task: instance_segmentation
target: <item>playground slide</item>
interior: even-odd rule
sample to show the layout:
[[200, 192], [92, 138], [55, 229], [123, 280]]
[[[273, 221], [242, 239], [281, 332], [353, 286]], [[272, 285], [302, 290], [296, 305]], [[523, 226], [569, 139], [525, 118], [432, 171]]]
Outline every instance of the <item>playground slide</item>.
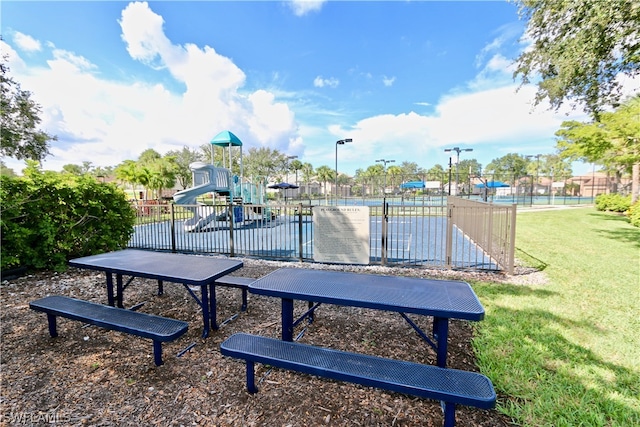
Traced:
[[[211, 221], [215, 220], [216, 215], [213, 207], [202, 204], [199, 203], [196, 207], [190, 206], [186, 207], [193, 212], [193, 217], [184, 223], [184, 229], [186, 232], [199, 231], [208, 225]], [[174, 194], [174, 200], [176, 204], [183, 205], [196, 205], [196, 199], [199, 195], [210, 192], [214, 192], [220, 189], [213, 183], [206, 183], [201, 185], [180, 191]]]

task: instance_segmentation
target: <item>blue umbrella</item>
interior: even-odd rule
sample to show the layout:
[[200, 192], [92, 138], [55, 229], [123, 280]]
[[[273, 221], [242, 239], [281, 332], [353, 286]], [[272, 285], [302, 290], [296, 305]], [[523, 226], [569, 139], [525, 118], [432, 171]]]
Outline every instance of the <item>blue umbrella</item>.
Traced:
[[285, 204], [286, 202], [286, 190], [289, 189], [295, 189], [300, 188], [296, 185], [284, 182], [280, 182], [280, 183], [269, 185], [268, 188], [276, 189], [285, 190], [284, 196], [285, 198]]
[[425, 188], [425, 183], [422, 181], [412, 181], [410, 182], [406, 182], [401, 184], [400, 187], [403, 189], [421, 189]]
[[296, 185], [284, 182], [280, 182], [280, 183], [269, 185], [268, 188], [275, 189], [295, 189], [300, 188]]
[[476, 188], [500, 188], [509, 187], [510, 185], [500, 181], [489, 181], [485, 184], [486, 183], [480, 183], [475, 185]]

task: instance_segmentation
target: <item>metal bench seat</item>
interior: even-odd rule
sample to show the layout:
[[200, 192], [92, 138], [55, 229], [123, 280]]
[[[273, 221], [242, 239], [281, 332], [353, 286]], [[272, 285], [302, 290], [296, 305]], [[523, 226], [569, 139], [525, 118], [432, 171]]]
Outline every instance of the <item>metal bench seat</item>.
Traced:
[[[241, 289], [242, 293], [242, 300], [241, 311], [246, 311], [247, 307], [247, 295], [248, 289], [250, 284], [257, 280], [253, 278], [236, 276], [227, 275], [216, 279], [213, 285], [219, 286], [223, 286], [237, 288]], [[209, 297], [213, 300], [214, 297]]]
[[491, 382], [486, 376], [473, 372], [457, 370], [422, 364], [336, 350], [248, 334], [239, 333], [231, 336], [221, 344], [221, 354], [228, 356], [246, 360], [247, 388], [250, 393], [257, 392], [254, 375], [254, 362], [303, 373], [387, 390], [442, 401], [444, 405], [444, 427], [450, 427], [455, 425], [455, 405], [459, 404], [486, 409], [494, 408], [496, 395]]
[[50, 336], [57, 337], [56, 318], [58, 316], [137, 336], [153, 340], [154, 350], [154, 360], [156, 365], [162, 365], [162, 352], [161, 343], [172, 341], [186, 333], [188, 328], [187, 322], [105, 305], [63, 296], [54, 295], [30, 302], [30, 308], [47, 314]]

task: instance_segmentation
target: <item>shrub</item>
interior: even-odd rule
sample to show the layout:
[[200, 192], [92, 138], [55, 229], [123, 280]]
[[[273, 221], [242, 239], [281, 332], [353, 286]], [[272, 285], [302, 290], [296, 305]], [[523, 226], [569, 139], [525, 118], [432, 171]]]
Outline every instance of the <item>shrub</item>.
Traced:
[[637, 227], [640, 227], [640, 201], [638, 201], [632, 205], [629, 209], [627, 214], [630, 220], [631, 224]]
[[603, 194], [596, 196], [595, 205], [597, 210], [602, 211], [620, 212], [623, 213], [629, 210], [631, 203], [631, 196], [624, 196], [617, 194]]
[[100, 183], [90, 176], [80, 176], [51, 172], [42, 172], [32, 168], [27, 168], [25, 177], [0, 177], [0, 201], [2, 212], [0, 220], [2, 235], [0, 265], [3, 270], [18, 266], [62, 270], [66, 268], [67, 259], [119, 249], [126, 246], [133, 232], [135, 214], [122, 191], [114, 185]]

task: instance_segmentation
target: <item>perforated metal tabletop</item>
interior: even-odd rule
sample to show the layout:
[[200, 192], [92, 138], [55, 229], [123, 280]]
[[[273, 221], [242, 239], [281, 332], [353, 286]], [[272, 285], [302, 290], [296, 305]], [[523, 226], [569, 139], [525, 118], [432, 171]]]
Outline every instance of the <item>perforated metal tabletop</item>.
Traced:
[[293, 330], [293, 300], [299, 300], [388, 311], [399, 312], [421, 336], [431, 343], [427, 336], [404, 315], [413, 314], [433, 316], [433, 337], [437, 343], [432, 343], [438, 354], [438, 366], [444, 366], [446, 362], [448, 319], [459, 319], [477, 321], [484, 319], [484, 309], [470, 285], [461, 281], [439, 280], [367, 274], [296, 268], [281, 268], [253, 282], [249, 287], [251, 293], [282, 298], [282, 338], [291, 342]]
[[[69, 260], [69, 265], [73, 267], [102, 271], [106, 272], [107, 297], [109, 305], [123, 307], [123, 293], [127, 285], [123, 285], [122, 276], [140, 277], [157, 280], [159, 285], [159, 293], [161, 293], [163, 281], [176, 283], [184, 285], [190, 294], [202, 309], [203, 321], [203, 338], [208, 336], [210, 327], [216, 328], [215, 280], [236, 270], [243, 266], [242, 261], [202, 256], [127, 249]], [[188, 286], [200, 286], [201, 294], [200, 299]], [[114, 293], [113, 274], [116, 274], [116, 284]]]

